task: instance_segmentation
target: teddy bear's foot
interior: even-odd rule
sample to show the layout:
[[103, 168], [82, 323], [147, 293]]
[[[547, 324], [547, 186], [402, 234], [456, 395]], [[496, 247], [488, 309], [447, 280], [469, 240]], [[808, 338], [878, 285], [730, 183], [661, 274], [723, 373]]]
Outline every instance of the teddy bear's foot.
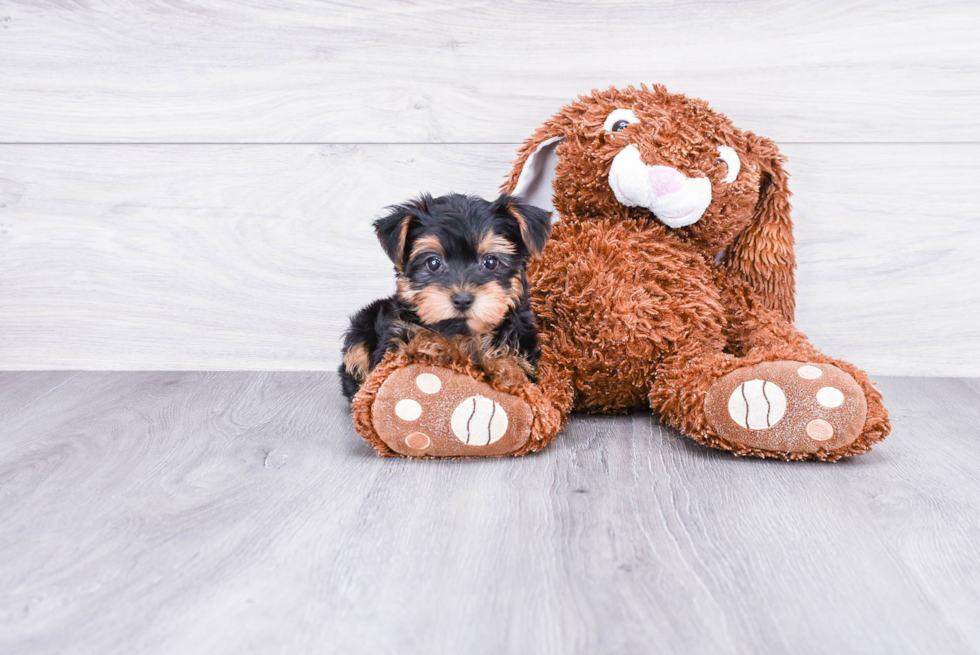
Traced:
[[733, 446], [745, 446], [749, 455], [754, 450], [777, 454], [812, 454], [817, 457], [842, 453], [860, 436], [867, 414], [867, 402], [862, 389], [852, 377], [834, 365], [776, 360], [738, 369], [721, 377], [709, 390], [704, 404], [708, 420], [719, 436]]
[[371, 411], [375, 433], [395, 453], [413, 458], [470, 457], [496, 457], [527, 452], [533, 416], [530, 406], [520, 398], [497, 390], [469, 376], [436, 366], [412, 364], [392, 373], [379, 388]]

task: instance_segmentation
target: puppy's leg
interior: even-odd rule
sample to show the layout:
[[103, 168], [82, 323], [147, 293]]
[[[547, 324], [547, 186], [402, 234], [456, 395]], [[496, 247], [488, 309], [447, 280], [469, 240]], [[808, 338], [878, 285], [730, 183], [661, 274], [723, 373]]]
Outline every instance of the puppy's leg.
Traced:
[[350, 325], [344, 336], [344, 343], [342, 351], [343, 360], [338, 370], [344, 395], [350, 400], [356, 392], [380, 357], [376, 352], [388, 336], [396, 311], [397, 300], [391, 297], [378, 300], [363, 308], [351, 317]]
[[339, 367], [338, 372], [340, 377], [343, 394], [350, 400], [358, 390], [370, 371], [370, 354], [367, 343], [362, 341], [354, 344], [345, 350], [343, 356], [343, 361]]

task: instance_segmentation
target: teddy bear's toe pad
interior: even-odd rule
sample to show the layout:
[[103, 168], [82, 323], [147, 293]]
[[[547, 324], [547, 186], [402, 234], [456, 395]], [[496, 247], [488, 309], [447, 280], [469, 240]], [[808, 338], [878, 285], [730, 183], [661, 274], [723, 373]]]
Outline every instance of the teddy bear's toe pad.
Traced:
[[705, 406], [708, 421], [721, 437], [730, 443], [767, 451], [783, 453], [815, 453], [819, 451], [833, 451], [848, 445], [859, 436], [867, 413], [866, 399], [861, 388], [851, 376], [833, 365], [787, 361], [763, 363], [735, 370], [719, 379], [708, 391]]
[[374, 427], [379, 437], [395, 452], [410, 457], [484, 457], [508, 455], [521, 449], [529, 441], [532, 418], [531, 408], [520, 398], [496, 390], [468, 376], [439, 367], [414, 364], [393, 372], [380, 387], [372, 409]]

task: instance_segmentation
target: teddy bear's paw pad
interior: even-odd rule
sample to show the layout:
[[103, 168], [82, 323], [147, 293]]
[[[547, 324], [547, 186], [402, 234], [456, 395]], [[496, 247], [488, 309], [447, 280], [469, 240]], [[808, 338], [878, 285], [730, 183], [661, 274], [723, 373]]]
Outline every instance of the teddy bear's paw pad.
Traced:
[[395, 452], [410, 457], [483, 457], [508, 455], [521, 449], [528, 442], [533, 415], [530, 408], [522, 399], [497, 390], [468, 376], [439, 367], [414, 364], [393, 372], [380, 387], [372, 411], [375, 432]]
[[788, 361], [764, 362], [736, 370], [719, 379], [708, 391], [705, 406], [708, 421], [720, 437], [733, 444], [780, 453], [816, 453], [822, 450], [829, 452], [845, 447], [859, 437], [867, 412], [866, 400], [861, 388], [851, 376], [833, 365]]

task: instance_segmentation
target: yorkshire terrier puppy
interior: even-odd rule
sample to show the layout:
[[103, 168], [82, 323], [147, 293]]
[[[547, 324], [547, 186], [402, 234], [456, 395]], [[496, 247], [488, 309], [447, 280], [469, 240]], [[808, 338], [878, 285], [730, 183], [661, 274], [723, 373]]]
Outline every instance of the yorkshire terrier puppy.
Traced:
[[388, 208], [389, 213], [374, 223], [376, 234], [395, 268], [397, 293], [376, 301], [354, 314], [344, 339], [343, 362], [339, 369], [343, 391], [349, 400], [386, 353], [407, 343], [420, 330], [428, 329], [465, 344], [476, 360], [505, 354], [518, 360], [532, 378], [540, 352], [535, 328], [536, 319], [529, 305], [526, 269], [528, 260], [542, 251], [551, 233], [550, 213], [505, 194], [491, 202], [472, 196], [454, 194], [433, 198], [427, 194], [413, 201]]

